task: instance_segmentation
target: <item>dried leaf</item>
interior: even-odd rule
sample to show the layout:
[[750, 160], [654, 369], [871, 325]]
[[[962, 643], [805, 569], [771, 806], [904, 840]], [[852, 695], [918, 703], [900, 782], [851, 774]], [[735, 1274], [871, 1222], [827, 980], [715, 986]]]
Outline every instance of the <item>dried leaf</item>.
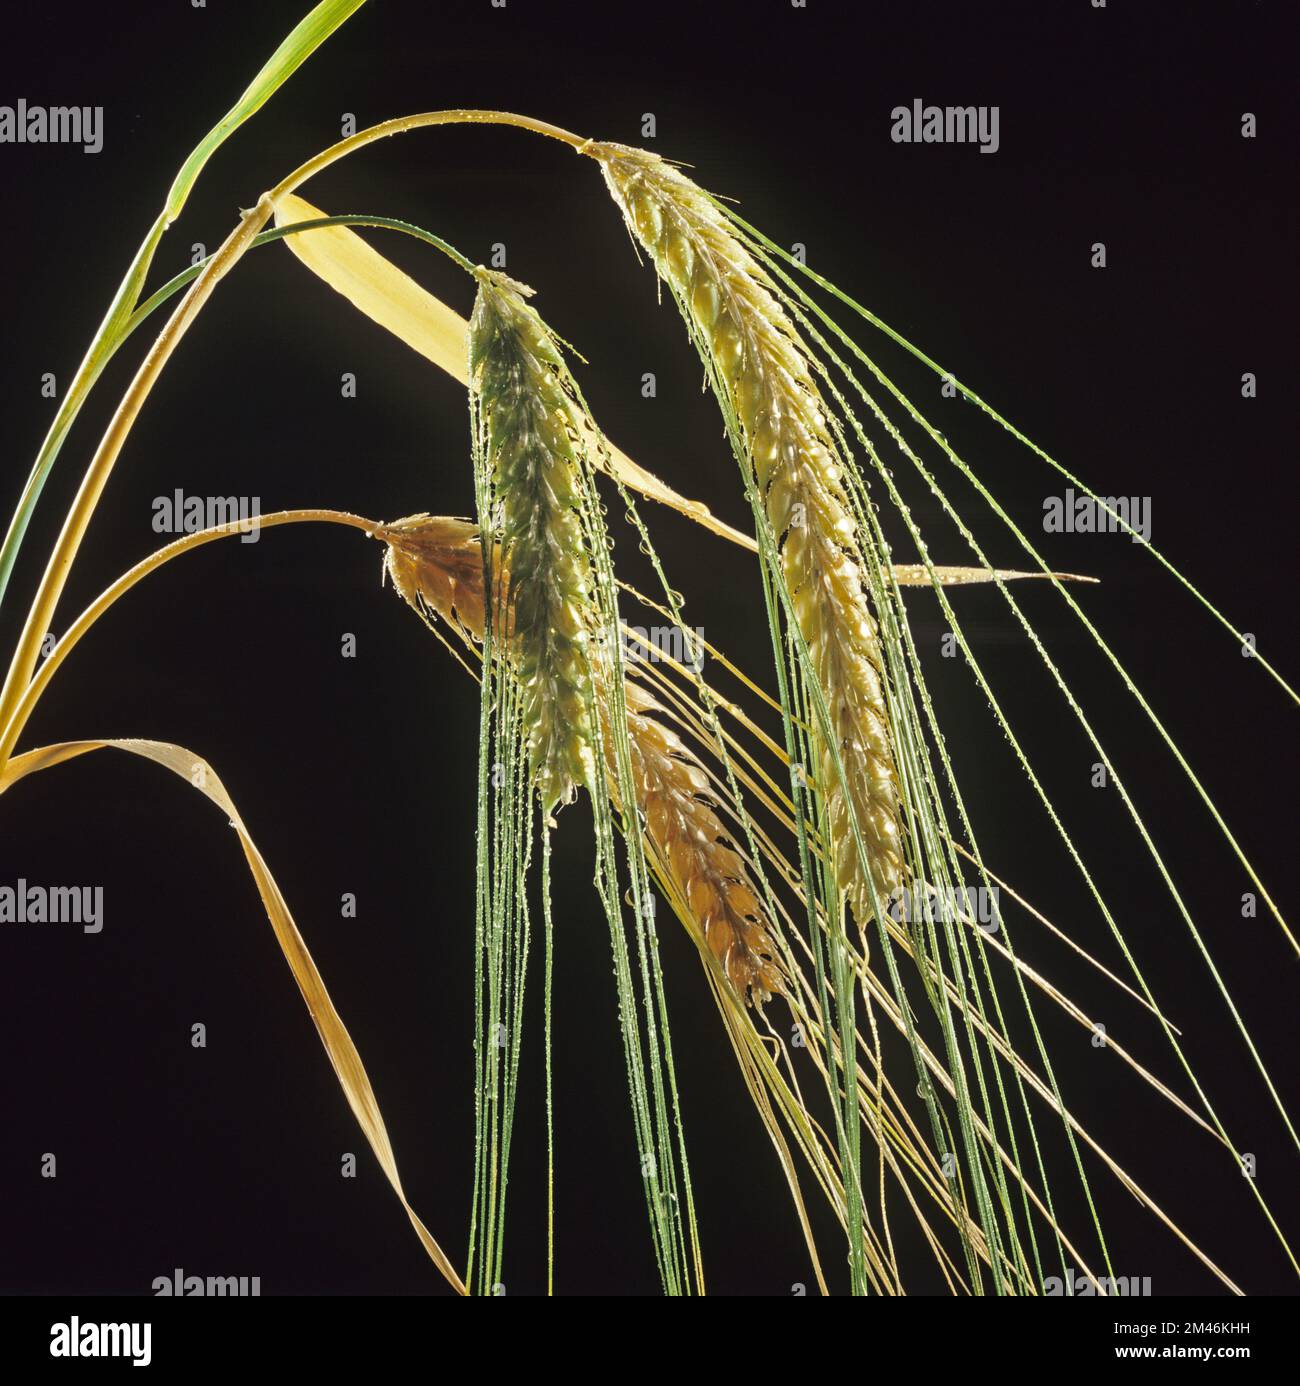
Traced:
[[275, 935], [302, 994], [353, 1113], [431, 1260], [458, 1293], [466, 1294], [462, 1280], [409, 1203], [402, 1188], [392, 1147], [372, 1088], [360, 1056], [330, 996], [279, 889], [219, 778], [205, 760], [175, 744], [135, 739], [69, 741], [44, 747], [13, 757], [0, 775], [0, 794], [27, 775], [102, 748], [116, 748], [156, 762], [190, 783], [226, 814], [239, 839]]

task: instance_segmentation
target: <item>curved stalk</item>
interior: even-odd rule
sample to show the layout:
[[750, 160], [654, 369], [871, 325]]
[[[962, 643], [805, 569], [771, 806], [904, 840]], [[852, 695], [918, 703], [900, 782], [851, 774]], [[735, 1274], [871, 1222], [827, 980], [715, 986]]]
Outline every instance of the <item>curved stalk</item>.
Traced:
[[592, 141], [544, 121], [507, 112], [471, 109], [453, 109], [394, 118], [353, 134], [309, 159], [274, 188], [269, 195], [273, 200], [297, 190], [302, 184], [325, 168], [361, 148], [380, 139], [418, 129], [450, 124], [491, 124], [512, 126], [561, 141], [583, 154]]
[[[5, 728], [0, 745], [0, 762], [7, 762], [40, 697], [66, 657], [100, 617], [121, 597], [145, 577], [172, 559], [215, 540], [244, 532], [244, 522], [237, 521], [185, 535], [146, 557], [118, 578], [95, 599], [69, 627], [24, 690]], [[369, 536], [381, 526], [375, 522], [350, 513], [323, 509], [298, 509], [262, 515], [258, 521], [261, 529], [292, 523], [311, 522], [332, 523], [360, 529]]]
[[[273, 213], [272, 202], [264, 195], [254, 208], [244, 211], [240, 221], [191, 286], [139, 368], [110, 423], [89, 466], [57, 540], [30, 609], [0, 696], [0, 723], [8, 725], [35, 668], [40, 649], [79, 546], [114, 465], [133, 424], [168, 359], [221, 278], [229, 272]], [[0, 769], [6, 757], [0, 754]]]
[[[244, 212], [240, 223], [221, 246], [202, 266], [177, 276], [132, 313], [120, 333], [115, 348], [146, 315], [192, 278], [193, 282], [146, 357], [113, 418], [88, 469], [54, 549], [28, 615], [0, 696], [0, 725], [7, 729], [36, 667], [36, 661], [68, 573], [113, 466], [146, 398], [175, 348], [220, 279], [224, 277], [250, 247], [303, 230], [342, 224], [372, 225], [399, 230], [431, 244], [469, 272], [472, 264], [445, 240], [410, 224], [389, 218], [355, 216], [318, 219], [262, 232], [274, 209], [269, 193], [260, 198], [256, 207]], [[0, 770], [12, 750], [13, 742], [7, 735], [0, 743]]]

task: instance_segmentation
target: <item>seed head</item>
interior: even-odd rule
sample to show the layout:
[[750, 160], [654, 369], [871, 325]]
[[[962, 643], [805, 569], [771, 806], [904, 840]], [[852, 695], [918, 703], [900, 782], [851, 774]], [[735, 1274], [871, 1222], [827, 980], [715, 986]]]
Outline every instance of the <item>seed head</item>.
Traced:
[[[903, 880], [897, 780], [890, 734], [879, 637], [865, 587], [864, 543], [842, 482], [843, 466], [804, 346], [768, 275], [735, 233], [716, 203], [674, 166], [644, 151], [608, 144], [590, 148], [633, 233], [650, 255], [660, 276], [669, 284], [738, 424], [745, 457], [764, 507], [798, 628], [808, 649], [811, 669], [829, 713], [831, 742], [820, 736], [819, 783], [828, 807], [837, 881], [862, 923], [871, 917], [871, 897], [851, 828], [857, 818], [877, 895], [882, 904]], [[838, 751], [843, 777], [836, 772], [834, 751]]]

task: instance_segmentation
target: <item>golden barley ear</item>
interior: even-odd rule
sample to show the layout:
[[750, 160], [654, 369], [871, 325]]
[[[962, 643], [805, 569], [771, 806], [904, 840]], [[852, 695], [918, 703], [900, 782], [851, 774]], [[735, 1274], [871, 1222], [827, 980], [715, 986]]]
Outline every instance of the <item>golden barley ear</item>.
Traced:
[[[794, 617], [830, 722], [820, 729], [818, 781], [827, 805], [837, 886], [848, 895], [860, 924], [873, 917], [872, 890], [882, 903], [902, 886], [905, 876], [900, 828], [900, 805], [878, 628], [866, 596], [863, 546], [872, 541], [859, 530], [841, 480], [844, 470], [804, 348], [790, 318], [772, 291], [771, 279], [740, 241], [712, 200], [678, 170], [655, 154], [608, 143], [589, 147], [630, 227], [673, 292], [738, 427], [746, 462], [769, 528]], [[863, 838], [872, 881], [867, 883], [853, 829]]]

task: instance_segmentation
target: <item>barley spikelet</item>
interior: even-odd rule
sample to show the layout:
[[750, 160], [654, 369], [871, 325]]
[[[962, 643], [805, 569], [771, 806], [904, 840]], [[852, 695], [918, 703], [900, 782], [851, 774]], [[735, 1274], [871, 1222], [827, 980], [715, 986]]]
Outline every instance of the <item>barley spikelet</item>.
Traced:
[[818, 775], [827, 800], [838, 887], [847, 893], [859, 922], [871, 918], [871, 897], [853, 840], [850, 802], [864, 842], [881, 906], [903, 881], [897, 779], [887, 717], [878, 630], [865, 593], [862, 541], [840, 478], [843, 467], [804, 348], [765, 271], [741, 243], [716, 205], [675, 167], [644, 151], [607, 143], [589, 147], [630, 227], [681, 304], [694, 338], [708, 358], [740, 426], [744, 450], [765, 509], [796, 619], [827, 707], [843, 770], [842, 784], [829, 748], [823, 744]]
[[[773, 958], [775, 952], [763, 909], [742, 858], [731, 847], [704, 769], [690, 747], [657, 715], [663, 710], [647, 690], [624, 681], [634, 783], [651, 852], [689, 910], [701, 936], [740, 996], [760, 1003], [785, 988]], [[439, 616], [461, 634], [477, 642], [483, 641], [484, 601], [481, 545], [476, 527], [466, 521], [416, 515], [378, 529], [375, 536], [386, 543], [385, 568], [400, 595], [418, 612]], [[618, 779], [599, 662], [595, 674], [611, 794]]]
[[573, 799], [579, 786], [592, 789], [596, 781], [593, 741], [593, 707], [588, 642], [592, 619], [592, 571], [582, 522], [576, 414], [564, 381], [558, 346], [537, 314], [523, 299], [530, 291], [499, 274], [479, 269], [479, 290], [469, 327], [469, 365], [476, 406], [482, 463], [487, 473], [491, 512], [498, 527], [502, 569], [509, 574], [507, 600], [513, 623], [510, 642], [513, 667], [523, 692], [528, 752], [534, 780], [545, 811]]

